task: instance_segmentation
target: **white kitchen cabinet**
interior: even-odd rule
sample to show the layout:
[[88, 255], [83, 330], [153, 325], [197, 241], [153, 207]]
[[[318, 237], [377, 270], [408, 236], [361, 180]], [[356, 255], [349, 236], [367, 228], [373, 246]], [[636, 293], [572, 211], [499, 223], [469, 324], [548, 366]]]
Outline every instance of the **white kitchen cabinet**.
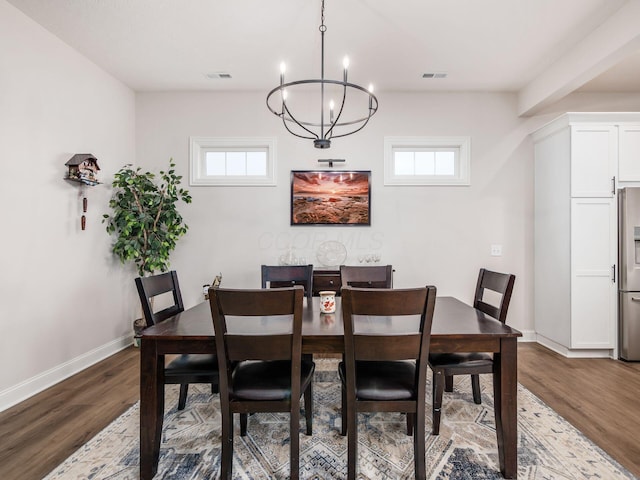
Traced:
[[[538, 341], [568, 356], [610, 357], [615, 355], [617, 338], [617, 291], [616, 274], [617, 252], [617, 177], [620, 152], [619, 132], [620, 124], [615, 121], [615, 114], [565, 114], [534, 133], [535, 157], [534, 268], [534, 309], [535, 327]], [[630, 114], [621, 114], [627, 119]]]
[[609, 198], [572, 198], [571, 203], [571, 306], [571, 338], [569, 347], [573, 349], [611, 349], [615, 347], [617, 309], [616, 267], [617, 237], [617, 211], [615, 199]]
[[624, 182], [640, 182], [640, 124], [619, 125], [619, 181]]
[[571, 125], [570, 129], [571, 141], [571, 197], [613, 197], [615, 193], [615, 183], [618, 149], [617, 127], [609, 125]]

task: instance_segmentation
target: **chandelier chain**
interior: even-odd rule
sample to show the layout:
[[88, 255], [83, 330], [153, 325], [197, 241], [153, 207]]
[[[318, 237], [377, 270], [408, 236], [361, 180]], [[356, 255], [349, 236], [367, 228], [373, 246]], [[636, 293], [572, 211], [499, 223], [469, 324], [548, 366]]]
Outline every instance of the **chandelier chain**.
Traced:
[[325, 18], [324, 13], [325, 9], [324, 0], [322, 0], [321, 5], [321, 24], [319, 27], [319, 31], [323, 33], [327, 30], [327, 29], [324, 23]]

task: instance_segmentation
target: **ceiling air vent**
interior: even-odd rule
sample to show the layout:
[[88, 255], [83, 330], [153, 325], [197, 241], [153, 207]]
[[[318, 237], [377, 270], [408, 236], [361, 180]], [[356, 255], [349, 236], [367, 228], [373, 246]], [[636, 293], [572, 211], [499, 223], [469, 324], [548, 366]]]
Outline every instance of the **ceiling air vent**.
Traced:
[[432, 72], [428, 73], [424, 73], [422, 76], [422, 78], [432, 79], [441, 78], [445, 78], [447, 77], [447, 73], [441, 72]]
[[223, 72], [214, 72], [212, 73], [207, 73], [206, 72], [205, 77], [211, 79], [230, 79], [232, 78], [231, 74]]

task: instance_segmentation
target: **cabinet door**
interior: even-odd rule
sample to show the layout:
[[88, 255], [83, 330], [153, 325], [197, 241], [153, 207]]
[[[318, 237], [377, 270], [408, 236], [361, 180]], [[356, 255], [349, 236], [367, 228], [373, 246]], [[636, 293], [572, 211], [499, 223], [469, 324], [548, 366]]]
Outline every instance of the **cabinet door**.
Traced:
[[615, 177], [617, 169], [617, 127], [605, 125], [601, 126], [571, 126], [571, 197], [613, 197], [615, 193]]
[[617, 296], [615, 265], [617, 253], [616, 229], [617, 223], [615, 200], [611, 199], [580, 199], [572, 199], [571, 240], [571, 348], [584, 349], [610, 349], [615, 347]]
[[619, 181], [640, 181], [640, 124], [638, 125], [625, 125], [619, 127]]

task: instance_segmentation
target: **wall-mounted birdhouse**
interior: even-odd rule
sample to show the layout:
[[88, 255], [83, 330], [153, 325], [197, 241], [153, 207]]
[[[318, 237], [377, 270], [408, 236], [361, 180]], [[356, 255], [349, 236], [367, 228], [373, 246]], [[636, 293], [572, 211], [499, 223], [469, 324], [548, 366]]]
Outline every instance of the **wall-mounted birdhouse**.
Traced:
[[92, 154], [76, 154], [64, 164], [68, 167], [68, 171], [66, 179], [79, 182], [93, 186], [99, 184], [97, 177], [97, 172], [101, 169], [98, 165], [97, 160]]

